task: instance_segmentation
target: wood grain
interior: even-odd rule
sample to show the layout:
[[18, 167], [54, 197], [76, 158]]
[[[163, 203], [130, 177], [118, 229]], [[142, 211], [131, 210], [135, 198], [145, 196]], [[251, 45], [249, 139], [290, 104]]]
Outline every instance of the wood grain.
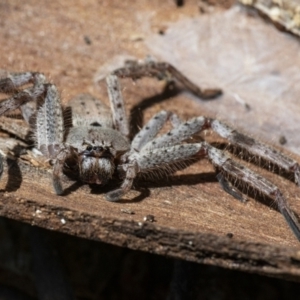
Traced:
[[[136, 183], [136, 190], [131, 191], [121, 203], [110, 203], [105, 200], [103, 194], [119, 183], [113, 182], [103, 189], [81, 185], [65, 180], [66, 194], [61, 197], [54, 195], [51, 183], [51, 168], [38, 163], [33, 166], [30, 158], [22, 157], [16, 161], [9, 158], [0, 186], [0, 215], [45, 228], [125, 247], [202, 263], [296, 280], [300, 279], [300, 259], [299, 244], [279, 213], [267, 203], [250, 198], [246, 205], [227, 195], [219, 186], [214, 168], [206, 161], [199, 162], [167, 179], [140, 181]], [[198, 16], [197, 6], [191, 2], [179, 9], [171, 2], [149, 1], [139, 1], [134, 10], [140, 12], [133, 14], [133, 1], [83, 1], [74, 6], [53, 1], [44, 5], [34, 0], [24, 4], [14, 1], [2, 2], [0, 13], [1, 27], [0, 38], [1, 68], [16, 71], [31, 70], [44, 72], [58, 87], [62, 94], [64, 103], [79, 93], [89, 92], [106, 100], [105, 87], [93, 83], [94, 76], [103, 64], [115, 55], [124, 54], [142, 58], [148, 53], [143, 41], [148, 32], [160, 32], [171, 22], [188, 17]], [[161, 109], [171, 109], [185, 118], [207, 113], [186, 95], [173, 93], [170, 101], [166, 94], [162, 94], [163, 84], [150, 80], [144, 80], [134, 84], [126, 80], [122, 82], [128, 110], [133, 109], [146, 119]], [[291, 181], [263, 170], [261, 174], [279, 185], [295, 211], [300, 213], [299, 191]], [[214, 142], [221, 141], [212, 134], [208, 139]], [[148, 215], [154, 216], [154, 222], [144, 221]], [[87, 35], [91, 42], [85, 43]], [[0, 143], [7, 148], [5, 140]]]

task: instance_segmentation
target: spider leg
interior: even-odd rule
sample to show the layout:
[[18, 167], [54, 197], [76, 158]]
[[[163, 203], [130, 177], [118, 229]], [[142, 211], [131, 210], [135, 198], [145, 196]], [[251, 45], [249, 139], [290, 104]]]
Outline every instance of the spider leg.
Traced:
[[[206, 128], [210, 128], [212, 129], [221, 136], [229, 140], [229, 142], [242, 148], [254, 155], [272, 163], [285, 171], [294, 173], [296, 184], [300, 187], [300, 165], [294, 160], [286, 156], [279, 151], [271, 147], [257, 141], [256, 140], [238, 132], [227, 125], [217, 120], [205, 118]], [[152, 76], [161, 78], [162, 74], [166, 76], [170, 73], [172, 75], [180, 81], [188, 83], [186, 87], [194, 91], [193, 85], [189, 86], [189, 81], [187, 79], [180, 80], [181, 76], [185, 77], [172, 66], [166, 63], [160, 63], [152, 61], [148, 61], [143, 63], [132, 63], [128, 66], [124, 68], [120, 68], [112, 73], [121, 78], [126, 77], [139, 78], [145, 76]], [[171, 136], [168, 140], [165, 135], [159, 140], [152, 141], [158, 144], [164, 144], [172, 139]], [[117, 78], [113, 77], [117, 87], [116, 89], [122, 100]], [[118, 103], [118, 101], [114, 101], [114, 103]], [[127, 124], [127, 132], [129, 132]], [[172, 132], [168, 133], [172, 135]]]
[[108, 201], [114, 202], [119, 200], [128, 192], [129, 192], [132, 186], [134, 180], [139, 172], [139, 167], [138, 162], [133, 160], [129, 163], [125, 165], [122, 165], [122, 169], [125, 173], [125, 177], [123, 182], [120, 188], [107, 193], [105, 196]]
[[[300, 225], [294, 213], [290, 208], [286, 200], [277, 186], [245, 167], [232, 160], [229, 155], [218, 149], [211, 146], [204, 142], [191, 144], [181, 144], [181, 142], [187, 139], [196, 133], [208, 128], [214, 128], [218, 121], [203, 117], [199, 117], [191, 119], [185, 122], [178, 123], [178, 125], [167, 133], [155, 138], [151, 140], [158, 133], [159, 129], [152, 129], [153, 133], [148, 135], [147, 130], [150, 130], [150, 124], [155, 123], [155, 116], [145, 126], [141, 131], [144, 138], [137, 138], [137, 140], [143, 140], [138, 151], [131, 150], [130, 154], [126, 157], [127, 163], [122, 164], [119, 168], [125, 173], [125, 178], [120, 188], [105, 195], [108, 201], [117, 201], [131, 189], [133, 181], [139, 173], [151, 172], [160, 169], [167, 169], [192, 159], [199, 159], [207, 157], [215, 167], [224, 173], [237, 178], [275, 201], [279, 210], [284, 217], [298, 239], [300, 240]], [[219, 178], [220, 182], [225, 190], [235, 197], [241, 199], [241, 195], [225, 182], [225, 187], [223, 178]], [[223, 136], [226, 135], [225, 127], [220, 127], [217, 132]]]
[[[0, 115], [24, 105], [29, 102], [37, 102], [40, 98], [44, 101], [37, 107], [36, 119], [35, 138], [38, 150], [41, 150], [44, 155], [50, 158], [54, 158], [58, 152], [60, 145], [63, 141], [63, 136], [64, 130], [62, 110], [58, 91], [54, 85], [45, 83], [45, 77], [42, 73], [27, 72], [25, 73], [21, 73], [9, 74], [7, 77], [0, 80], [0, 92], [10, 93], [14, 93], [10, 98], [3, 100], [0, 104]], [[19, 91], [18, 89], [22, 86], [30, 83], [34, 86]], [[31, 116], [27, 116], [24, 109], [23, 114], [25, 119], [29, 120]]]
[[[0, 91], [7, 93], [16, 93], [11, 97], [2, 101], [0, 104], [0, 115], [11, 110], [13, 110], [31, 101], [36, 103], [40, 100], [43, 100], [38, 106], [36, 114], [36, 118], [35, 139], [37, 148], [47, 157], [55, 160], [53, 174], [53, 185], [57, 194], [61, 194], [63, 190], [61, 185], [60, 178], [65, 159], [67, 154], [66, 150], [62, 151], [62, 146], [64, 139], [64, 129], [62, 109], [59, 94], [55, 85], [45, 83], [45, 78], [43, 74], [37, 73], [29, 73], [12, 74], [5, 78], [0, 80]], [[29, 84], [30, 82], [34, 85], [18, 92], [18, 88], [25, 84]], [[27, 116], [29, 121], [30, 117], [31, 116]]]
[[145, 173], [154, 171], [160, 169], [169, 169], [170, 165], [175, 166], [192, 159], [199, 159], [202, 157], [206, 157], [206, 152], [204, 143], [196, 143], [194, 144], [184, 144], [161, 148], [151, 149], [146, 149], [142, 148], [140, 152], [128, 157], [128, 163], [120, 166], [120, 167], [125, 174], [125, 178], [120, 188], [106, 194], [106, 199], [110, 201], [117, 201], [131, 189], [133, 181], [139, 173]]
[[5, 78], [0, 79], [0, 92], [3, 93], [14, 93], [18, 92], [18, 88], [26, 84], [33, 83], [31, 84], [38, 85], [43, 84], [45, 81], [45, 77], [43, 74], [35, 72], [25, 72], [23, 73], [12, 73], [8, 74]]
[[177, 126], [172, 129], [168, 132], [148, 142], [143, 148], [143, 150], [154, 148], [161, 148], [166, 146], [175, 145], [180, 143], [190, 138], [195, 134], [204, 130], [210, 127], [210, 119], [200, 116], [201, 117], [196, 117], [181, 123], [177, 122]]
[[240, 191], [236, 190], [232, 184], [225, 178], [223, 174], [219, 173], [216, 177], [219, 182], [220, 185], [224, 191], [231, 195], [238, 200], [242, 202], [246, 202], [246, 200], [244, 196]]
[[234, 161], [227, 155], [222, 151], [207, 144], [206, 143], [207, 155], [214, 166], [231, 176], [236, 177], [244, 182], [248, 185], [259, 191], [263, 194], [273, 199], [277, 205], [279, 210], [294, 233], [298, 240], [300, 240], [300, 225], [294, 213], [290, 208], [286, 200], [281, 192], [278, 187], [266, 179], [260, 176], [254, 172], [240, 164]]
[[173, 127], [174, 128], [179, 126], [182, 122], [182, 121], [178, 115], [174, 113], [173, 112], [170, 118], [170, 121]]
[[[199, 96], [204, 97], [203, 92], [195, 85], [186, 78], [182, 74], [169, 64], [163, 63], [149, 62], [145, 62], [145, 64], [135, 64], [131, 67], [119, 69], [115, 71], [110, 75], [106, 77], [107, 88], [111, 107], [114, 125], [117, 130], [121, 132], [124, 136], [129, 137], [130, 132], [128, 119], [125, 112], [124, 101], [122, 96], [121, 89], [118, 77], [128, 77], [155, 76], [157, 77], [160, 73], [164, 72], [165, 74], [169, 73], [183, 83], [186, 87]], [[179, 125], [180, 120], [174, 116], [172, 120], [173, 124]], [[216, 93], [220, 94], [220, 90], [214, 90], [214, 97]]]
[[[45, 86], [44, 84], [45, 80], [45, 76], [40, 73], [28, 72], [24, 73], [9, 74], [7, 78], [0, 79], [0, 92], [7, 93], [14, 93], [14, 95], [0, 102], [0, 115], [10, 111], [16, 109], [30, 101], [35, 101], [44, 94], [45, 90]], [[28, 83], [33, 83], [32, 87], [19, 91], [18, 88], [25, 84], [30, 84]]]
[[286, 156], [279, 151], [269, 146], [259, 142], [254, 139], [247, 136], [243, 134], [238, 132], [229, 126], [217, 120], [211, 119], [211, 129], [218, 133], [221, 137], [225, 138], [232, 144], [244, 149], [248, 152], [269, 162], [290, 173], [294, 173], [296, 184], [300, 187], [300, 165], [294, 160]]
[[[110, 75], [106, 77], [108, 93], [110, 101], [114, 124], [115, 128], [128, 137], [130, 132], [129, 129], [129, 125], [124, 106], [124, 101], [122, 95], [119, 81], [117, 76], [113, 75]], [[150, 140], [154, 138], [160, 130], [166, 121], [172, 116], [172, 122], [174, 125], [179, 123], [179, 118], [173, 114], [169, 112], [162, 111], [155, 115], [148, 123], [135, 137], [132, 142], [132, 149], [138, 150], [145, 144]]]
[[117, 201], [126, 193], [130, 190], [134, 179], [138, 173], [153, 171], [155, 169], [168, 169], [170, 164], [174, 166], [188, 160], [191, 160], [195, 154], [201, 150], [203, 144], [179, 144], [199, 131], [204, 130], [207, 126], [207, 120], [203, 117], [194, 118], [185, 122], [179, 123], [178, 119], [177, 126], [167, 133], [155, 138], [154, 138], [171, 114], [164, 111], [161, 111], [150, 120], [142, 129], [133, 140], [133, 145], [129, 153], [125, 153], [121, 158], [122, 164], [119, 171], [125, 172], [125, 179], [120, 189], [118, 189], [107, 194], [106, 197], [109, 201]]
[[174, 79], [178, 82], [182, 84], [186, 89], [190, 91], [198, 97], [205, 99], [210, 99], [218, 96], [222, 94], [222, 91], [219, 89], [202, 89], [192, 82], [178, 70], [170, 64], [165, 62], [158, 62], [151, 60], [147, 60], [141, 63], [139, 62], [132, 62], [126, 66], [122, 68], [116, 70], [111, 74], [118, 76], [119, 78], [123, 78], [130, 77], [128, 78], [138, 79], [144, 77], [155, 77], [159, 79], [168, 79], [166, 80]]
[[46, 156], [50, 158], [55, 158], [58, 153], [61, 149], [61, 145], [64, 140], [64, 129], [62, 108], [61, 106], [59, 94], [55, 85], [49, 84], [45, 85], [46, 93], [44, 100], [44, 103], [40, 106], [37, 112], [36, 123], [36, 130], [35, 137], [37, 146], [42, 152]]
[[106, 77], [106, 80], [108, 92], [111, 108], [113, 120], [114, 125], [117, 130], [121, 132], [124, 136], [128, 137], [130, 133], [129, 126], [128, 118], [127, 118], [124, 105], [124, 101], [122, 96], [120, 84], [118, 78], [114, 75], [110, 75]]
[[57, 156], [53, 167], [52, 180], [53, 186], [55, 191], [57, 195], [62, 195], [63, 191], [63, 187], [61, 181], [61, 177], [63, 173], [63, 169], [65, 161], [67, 157], [71, 152], [70, 153], [70, 149], [66, 148], [59, 152]]
[[169, 118], [173, 116], [174, 115], [170, 112], [164, 111], [160, 111], [160, 112], [153, 116], [148, 122], [139, 132], [133, 139], [131, 145], [131, 149], [134, 151], [140, 151], [147, 143], [155, 138], [158, 133], [162, 128]]

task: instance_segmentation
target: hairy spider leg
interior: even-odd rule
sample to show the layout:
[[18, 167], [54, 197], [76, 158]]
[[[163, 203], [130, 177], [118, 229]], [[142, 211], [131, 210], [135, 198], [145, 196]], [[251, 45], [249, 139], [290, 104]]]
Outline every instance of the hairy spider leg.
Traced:
[[[0, 115], [16, 109], [27, 103], [31, 101], [35, 101], [45, 93], [46, 88], [45, 81], [45, 77], [43, 74], [34, 72], [27, 72], [23, 73], [14, 73], [10, 74], [5, 78], [0, 79], [0, 93], [13, 94], [12, 96], [2, 101], [0, 105]], [[26, 84], [30, 84], [30, 82], [33, 86], [20, 91], [19, 90], [20, 87]], [[28, 119], [26, 115], [24, 120]]]
[[208, 158], [214, 166], [230, 176], [235, 177], [274, 200], [279, 210], [294, 233], [298, 240], [300, 240], [300, 226], [296, 216], [289, 206], [285, 198], [277, 186], [244, 166], [232, 160], [230, 156], [223, 151], [213, 147], [205, 142], [192, 144], [179, 144], [156, 148], [149, 148], [145, 147], [138, 153], [129, 157], [129, 163], [123, 167], [126, 174], [125, 180], [120, 188], [107, 194], [107, 199], [111, 201], [116, 201], [131, 189], [132, 183], [135, 177], [140, 173], [147, 172], [151, 172], [156, 169], [163, 169], [171, 165], [192, 159], [198, 160], [204, 158]]
[[[0, 104], [0, 115], [20, 107], [28, 102], [35, 102], [42, 97], [44, 102], [38, 108], [36, 120], [35, 136], [37, 147], [47, 158], [55, 158], [58, 150], [63, 140], [63, 136], [64, 130], [62, 110], [59, 94], [54, 84], [45, 83], [45, 77], [42, 73], [28, 72], [24, 73], [18, 73], [10, 74], [5, 78], [0, 80], [0, 92], [9, 93], [14, 93], [14, 95], [4, 100]], [[17, 90], [22, 86], [29, 83], [33, 83], [33, 86], [20, 91]], [[25, 115], [23, 119], [27, 119]]]
[[158, 62], [151, 60], [147, 60], [143, 62], [129, 61], [125, 67], [116, 70], [111, 73], [117, 76], [120, 78], [124, 78], [128, 77], [134, 79], [139, 79], [143, 77], [155, 77], [159, 79], [175, 80], [184, 86], [184, 88], [188, 90], [198, 97], [204, 99], [209, 99], [214, 98], [222, 94], [222, 90], [217, 88], [209, 89], [202, 89], [197, 86], [173, 66], [171, 64], [164, 62]]
[[[277, 205], [279, 210], [284, 217], [298, 239], [300, 240], [300, 226], [298, 220], [280, 191], [274, 184], [263, 178], [251, 170], [232, 160], [230, 156], [206, 143], [184, 144], [179, 144], [197, 133], [210, 128], [233, 143], [245, 148], [249, 151], [245, 146], [246, 141], [251, 145], [250, 150], [256, 154], [262, 148], [265, 155], [269, 160], [273, 159], [275, 164], [285, 166], [286, 161], [290, 164], [290, 160], [276, 150], [255, 141], [235, 131], [228, 126], [216, 120], [210, 118], [200, 117], [194, 118], [186, 122], [177, 122], [177, 126], [167, 133], [157, 137], [156, 136], [161, 128], [168, 118], [166, 112], [162, 111], [153, 117], [142, 129], [133, 140], [130, 153], [124, 160], [128, 161], [121, 166], [126, 175], [124, 180], [120, 188], [106, 194], [106, 198], [111, 201], [117, 201], [131, 189], [133, 181], [139, 173], [150, 172], [156, 169], [162, 169], [174, 164], [194, 158], [200, 159], [206, 157], [211, 161], [213, 165], [225, 173], [241, 180], [274, 200]], [[294, 167], [296, 162], [292, 161]], [[273, 156], [267, 154], [271, 152]], [[277, 163], [279, 158], [280, 164]], [[289, 171], [291, 167], [289, 164]]]
[[[167, 168], [171, 164], [174, 166], [190, 159], [201, 150], [201, 144], [179, 144], [199, 131], [204, 130], [207, 126], [205, 117], [198, 117], [181, 123], [176, 127], [164, 134], [153, 139], [149, 139], [158, 135], [159, 129], [167, 119], [168, 112], [162, 111], [149, 120], [149, 121], [136, 136], [133, 140], [130, 154], [125, 154], [121, 159], [124, 163], [119, 167], [126, 175], [120, 189], [107, 193], [106, 198], [110, 201], [116, 201], [130, 190], [134, 179], [139, 173], [148, 172], [154, 169], [162, 169]], [[138, 149], [133, 148], [138, 144]], [[140, 145], [139, 141], [144, 141]]]
[[293, 159], [288, 157], [272, 147], [257, 141], [256, 140], [234, 130], [234, 129], [218, 120], [210, 119], [210, 128], [222, 137], [228, 140], [231, 144], [235, 145], [260, 158], [261, 158], [286, 171], [294, 174], [296, 184], [300, 187], [300, 165]]
[[206, 144], [207, 155], [212, 164], [223, 172], [231, 176], [235, 177], [267, 196], [274, 200], [279, 210], [292, 230], [299, 241], [300, 241], [300, 225], [295, 214], [290, 208], [287, 201], [281, 192], [278, 187], [271, 182], [264, 178], [260, 176], [251, 170], [240, 164], [231, 159], [231, 157], [223, 151]]
[[[25, 105], [29, 102], [35, 102], [42, 98], [43, 102], [42, 105], [38, 108], [36, 120], [35, 136], [37, 147], [47, 158], [55, 158], [63, 141], [63, 132], [64, 132], [62, 111], [59, 94], [55, 86], [51, 84], [45, 83], [45, 77], [42, 73], [28, 72], [20, 73], [9, 74], [7, 77], [0, 80], [0, 92], [9, 93], [14, 93], [12, 96], [4, 100], [0, 103], [0, 115], [16, 109]], [[19, 91], [18, 89], [22, 86], [30, 83], [34, 86]], [[28, 121], [30, 117], [23, 113], [24, 119]], [[1, 157], [1, 163], [3, 167], [3, 157]]]
[[120, 131], [124, 136], [128, 137], [130, 133], [129, 124], [125, 109], [124, 104], [123, 96], [122, 95], [119, 81], [117, 77], [118, 76], [111, 75], [107, 76], [106, 80], [108, 93], [111, 107], [113, 122], [116, 130]]
[[67, 157], [71, 152], [72, 151], [68, 148], [65, 148], [59, 152], [57, 156], [53, 167], [52, 180], [53, 186], [55, 191], [57, 195], [62, 195], [64, 190], [61, 182], [61, 177], [63, 174], [63, 169], [65, 161]]

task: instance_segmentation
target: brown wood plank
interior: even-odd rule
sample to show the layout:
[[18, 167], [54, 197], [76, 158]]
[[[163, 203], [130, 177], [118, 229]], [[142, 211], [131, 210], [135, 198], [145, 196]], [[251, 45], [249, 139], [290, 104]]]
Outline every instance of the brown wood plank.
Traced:
[[[199, 162], [169, 179], [137, 183], [137, 190], [131, 191], [121, 203], [109, 203], [104, 199], [103, 192], [110, 189], [112, 185], [102, 189], [92, 190], [87, 186], [78, 186], [66, 181], [68, 195], [60, 197], [53, 193], [50, 170], [40, 166], [35, 167], [22, 159], [17, 163], [11, 162], [0, 183], [1, 192], [0, 215], [53, 230], [131, 248], [208, 264], [296, 280], [300, 278], [299, 259], [299, 244], [278, 212], [272, 208], [252, 199], [244, 205], [221, 190], [215, 176], [214, 169], [207, 161]], [[60, 5], [57, 0], [44, 5], [33, 0], [23, 4], [13, 0], [1, 4], [0, 16], [1, 68], [15, 71], [34, 70], [44, 72], [60, 88], [65, 103], [78, 93], [89, 92], [97, 96], [106, 97], [104, 89], [93, 83], [94, 76], [102, 65], [114, 55], [125, 54], [141, 58], [148, 54], [143, 39], [149, 30], [153, 32], [164, 30], [168, 23], [189, 16], [198, 16], [197, 4], [189, 3], [179, 10], [171, 1], [162, 4], [158, 1], [139, 1], [138, 5], [133, 7], [132, 1], [85, 1], [73, 6], [67, 1]], [[144, 80], [135, 86], [126, 80], [123, 84], [128, 106], [132, 108], [144, 99], [145, 119], [162, 108], [175, 111], [185, 118], [206, 113], [185, 95], [180, 95], [169, 101], [154, 102], [164, 86], [154, 81]], [[288, 198], [294, 211], [300, 212], [298, 190], [292, 182], [262, 170], [262, 174], [278, 184]], [[155, 222], [144, 221], [147, 215], [154, 215]]]

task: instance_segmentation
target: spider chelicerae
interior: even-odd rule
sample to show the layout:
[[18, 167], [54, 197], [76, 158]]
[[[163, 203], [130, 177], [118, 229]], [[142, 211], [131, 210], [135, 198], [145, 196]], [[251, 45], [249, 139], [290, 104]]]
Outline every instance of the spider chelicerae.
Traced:
[[[66, 128], [60, 97], [55, 85], [48, 83], [44, 75], [36, 72], [11, 73], [4, 78], [0, 79], [0, 92], [12, 95], [0, 103], [0, 115], [20, 108], [24, 119], [33, 126], [35, 145], [45, 157], [53, 162], [53, 171], [52, 176], [53, 186], [56, 194], [63, 195], [64, 191], [61, 180], [63, 173], [67, 172], [75, 174], [78, 179], [84, 183], [104, 185], [116, 174], [123, 179], [120, 187], [107, 193], [105, 198], [110, 201], [118, 201], [131, 189], [135, 178], [142, 174], [161, 170], [173, 172], [182, 167], [182, 163], [207, 158], [219, 172], [217, 177], [222, 187], [234, 197], [241, 199], [239, 192], [228, 182], [227, 178], [235, 178], [274, 200], [282, 214], [298, 239], [300, 241], [300, 226], [296, 216], [289, 206], [284, 196], [277, 186], [236, 161], [226, 152], [215, 147], [206, 142], [187, 142], [190, 138], [204, 130], [211, 129], [222, 137], [228, 140], [230, 144], [245, 150], [251, 155], [258, 157], [294, 175], [296, 184], [300, 186], [300, 167], [298, 163], [270, 146], [261, 143], [239, 132], [218, 120], [201, 116], [182, 122], [179, 117], [170, 111], [161, 111], [154, 115], [140, 131], [130, 140], [129, 123], [125, 111], [120, 85], [119, 78], [129, 77], [134, 79], [138, 79], [145, 76], [155, 77], [161, 79], [175, 80], [200, 98], [211, 98], [221, 93], [219, 89], [203, 90], [194, 84], [170, 64], [162, 62], [147, 61], [143, 62], [130, 62], [125, 67], [115, 70], [106, 79], [110, 103], [110, 109], [98, 100], [88, 95], [82, 95], [73, 99], [69, 104], [72, 112], [72, 125]], [[171, 121], [172, 129], [166, 133], [158, 135], [167, 121]], [[1, 175], [3, 168], [3, 157], [1, 157]], [[32, 85], [22, 89], [23, 85]]]

